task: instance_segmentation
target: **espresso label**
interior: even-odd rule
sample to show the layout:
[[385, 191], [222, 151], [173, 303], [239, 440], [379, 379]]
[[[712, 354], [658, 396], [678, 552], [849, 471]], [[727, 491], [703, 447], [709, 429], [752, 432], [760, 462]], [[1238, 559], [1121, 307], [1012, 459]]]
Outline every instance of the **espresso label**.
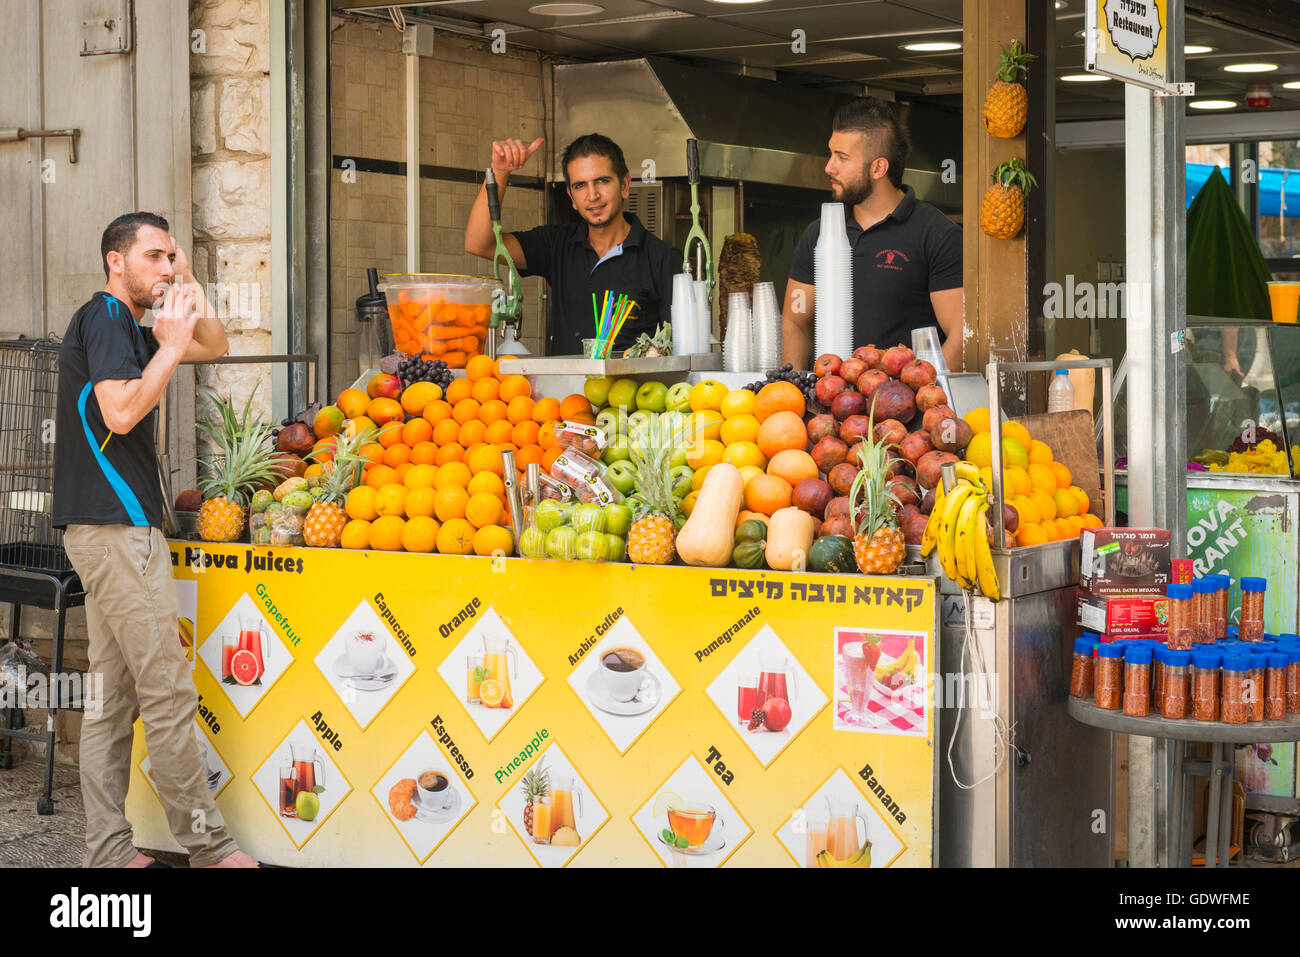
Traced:
[[467, 781], [473, 779], [474, 773], [465, 756], [459, 749], [446, 727], [440, 714], [433, 717], [431, 724], [439, 742], [459, 769]]
[[331, 745], [334, 751], [341, 751], [343, 743], [337, 731], [331, 728], [328, 723], [324, 720], [322, 711], [317, 711], [310, 719], [315, 726], [317, 734], [321, 739], [322, 743]]

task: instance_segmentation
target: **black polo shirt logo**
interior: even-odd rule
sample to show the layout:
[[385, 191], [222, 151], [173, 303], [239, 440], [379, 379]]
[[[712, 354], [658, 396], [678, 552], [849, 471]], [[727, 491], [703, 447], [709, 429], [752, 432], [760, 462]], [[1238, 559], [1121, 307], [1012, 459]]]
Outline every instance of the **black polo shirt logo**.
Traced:
[[[903, 265], [910, 262], [909, 256], [897, 249], [885, 249], [876, 253], [876, 268], [902, 271]], [[897, 262], [900, 259], [902, 264]]]

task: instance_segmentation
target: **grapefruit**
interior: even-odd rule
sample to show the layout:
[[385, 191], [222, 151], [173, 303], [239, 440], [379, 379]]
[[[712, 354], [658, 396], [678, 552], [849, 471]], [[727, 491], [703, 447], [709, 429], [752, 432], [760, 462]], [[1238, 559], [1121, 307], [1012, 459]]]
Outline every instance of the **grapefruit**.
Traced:
[[233, 655], [230, 662], [230, 670], [231, 676], [239, 685], [248, 686], [257, 682], [261, 674], [261, 669], [258, 664], [257, 659], [250, 650], [240, 650]]

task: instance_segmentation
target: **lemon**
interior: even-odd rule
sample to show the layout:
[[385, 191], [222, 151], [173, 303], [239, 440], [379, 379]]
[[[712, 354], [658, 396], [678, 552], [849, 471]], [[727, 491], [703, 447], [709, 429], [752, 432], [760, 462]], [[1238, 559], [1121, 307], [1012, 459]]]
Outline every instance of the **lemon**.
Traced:
[[991, 438], [988, 432], [977, 432], [972, 438], [966, 449], [966, 459], [971, 462], [979, 469], [991, 467], [992, 462], [991, 453]]
[[677, 794], [667, 791], [663, 791], [656, 798], [651, 812], [656, 816], [665, 815], [670, 807], [680, 808], [684, 806], [684, 802]]
[[975, 434], [990, 432], [990, 411], [988, 407], [971, 410], [963, 418], [971, 428]]
[[1029, 464], [1028, 456], [1024, 444], [1014, 438], [1004, 436], [1002, 444], [1004, 467], [1012, 467], [1026, 468]]

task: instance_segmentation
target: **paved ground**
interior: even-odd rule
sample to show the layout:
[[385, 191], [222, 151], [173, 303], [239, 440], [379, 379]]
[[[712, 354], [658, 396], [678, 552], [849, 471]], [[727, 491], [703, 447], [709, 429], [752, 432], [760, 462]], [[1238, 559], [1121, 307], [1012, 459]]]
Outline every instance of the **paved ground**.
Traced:
[[[41, 757], [30, 755], [16, 763], [12, 770], [0, 770], [0, 868], [19, 867], [81, 867], [85, 853], [84, 829], [85, 823], [77, 768], [55, 764], [53, 789], [55, 813], [46, 817], [36, 814], [36, 800], [43, 790], [44, 763]], [[153, 856], [175, 867], [186, 867], [186, 857], [178, 854], [148, 851]]]

